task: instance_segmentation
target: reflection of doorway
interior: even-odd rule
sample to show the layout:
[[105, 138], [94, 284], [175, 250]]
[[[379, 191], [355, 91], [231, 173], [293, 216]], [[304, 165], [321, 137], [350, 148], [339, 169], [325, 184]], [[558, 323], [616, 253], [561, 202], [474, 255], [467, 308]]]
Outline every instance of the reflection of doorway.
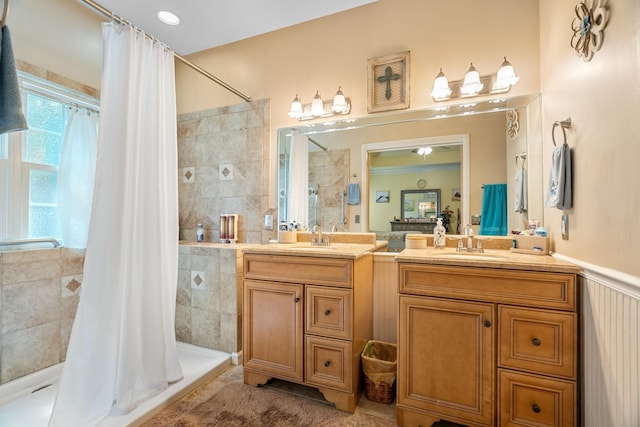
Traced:
[[[460, 191], [462, 196], [460, 203], [460, 218], [468, 218], [469, 212], [469, 138], [467, 134], [460, 134], [437, 137], [432, 137], [380, 142], [361, 145], [361, 172], [363, 193], [368, 195], [362, 203], [362, 217], [361, 232], [376, 231], [372, 229], [370, 214], [374, 208], [370, 201], [378, 189], [371, 187], [371, 181], [370, 170], [373, 156], [382, 153], [389, 155], [394, 152], [415, 150], [421, 147], [450, 147], [457, 146], [461, 148], [461, 163], [460, 168], [461, 174]], [[400, 216], [400, 201], [399, 197], [394, 200], [393, 194], [389, 194], [391, 202], [388, 206], [388, 211], [380, 213], [381, 220], [376, 219], [376, 222], [393, 220], [394, 215]], [[416, 181], [404, 183], [404, 189], [416, 188]], [[376, 204], [375, 209], [385, 205]], [[448, 203], [442, 203], [444, 207]], [[397, 210], [397, 214], [392, 213]]]

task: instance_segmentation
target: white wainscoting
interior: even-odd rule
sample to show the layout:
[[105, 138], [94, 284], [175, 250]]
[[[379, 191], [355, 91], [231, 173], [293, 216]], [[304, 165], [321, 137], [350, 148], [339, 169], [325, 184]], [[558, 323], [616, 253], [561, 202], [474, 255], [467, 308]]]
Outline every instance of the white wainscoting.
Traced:
[[580, 277], [581, 302], [582, 364], [582, 402], [583, 426], [588, 427], [614, 426], [619, 427], [640, 427], [640, 279], [632, 276], [576, 260], [556, 255], [580, 266], [582, 270]]
[[373, 275], [373, 334], [375, 340], [397, 344], [398, 292], [398, 280], [397, 265], [394, 258], [398, 253], [384, 252], [374, 252]]

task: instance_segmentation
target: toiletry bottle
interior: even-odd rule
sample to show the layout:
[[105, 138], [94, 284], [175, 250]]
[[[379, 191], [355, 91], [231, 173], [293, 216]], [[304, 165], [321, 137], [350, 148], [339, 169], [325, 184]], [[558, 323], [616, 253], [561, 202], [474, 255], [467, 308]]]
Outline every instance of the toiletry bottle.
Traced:
[[446, 230], [442, 223], [442, 218], [437, 218], [437, 224], [434, 228], [434, 248], [444, 248], [446, 245]]
[[203, 242], [204, 240], [204, 231], [203, 224], [197, 224], [196, 237], [197, 242]]

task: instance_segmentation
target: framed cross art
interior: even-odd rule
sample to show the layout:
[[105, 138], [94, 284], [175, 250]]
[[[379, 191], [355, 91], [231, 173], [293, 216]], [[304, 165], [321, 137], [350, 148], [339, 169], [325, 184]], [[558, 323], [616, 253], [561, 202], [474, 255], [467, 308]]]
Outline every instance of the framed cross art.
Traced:
[[368, 113], [405, 109], [409, 108], [410, 91], [409, 90], [410, 74], [409, 70], [410, 60], [410, 51], [374, 58], [368, 60]]

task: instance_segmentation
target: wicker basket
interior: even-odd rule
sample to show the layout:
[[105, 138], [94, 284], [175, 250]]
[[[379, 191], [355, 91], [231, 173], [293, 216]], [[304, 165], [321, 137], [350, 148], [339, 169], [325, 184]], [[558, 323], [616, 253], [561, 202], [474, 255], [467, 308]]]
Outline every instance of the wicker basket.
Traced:
[[395, 392], [396, 380], [390, 385], [384, 382], [377, 384], [371, 380], [365, 375], [365, 394], [366, 398], [372, 401], [380, 403], [389, 404], [393, 403], [395, 398]]
[[389, 404], [393, 402], [395, 397], [396, 372], [397, 356], [397, 348], [395, 344], [387, 343], [379, 341], [370, 340], [365, 346], [362, 352], [361, 357], [365, 380], [365, 395], [368, 399], [376, 402]]

